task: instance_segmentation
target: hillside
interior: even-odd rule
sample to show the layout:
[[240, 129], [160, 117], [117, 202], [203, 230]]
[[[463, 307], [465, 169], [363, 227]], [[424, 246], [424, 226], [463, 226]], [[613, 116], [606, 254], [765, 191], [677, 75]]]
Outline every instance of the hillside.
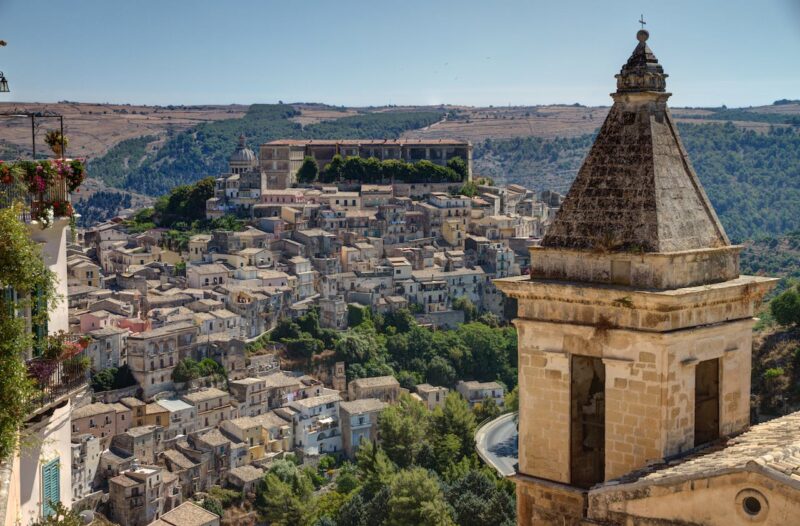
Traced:
[[[792, 126], [773, 127], [764, 133], [739, 127], [732, 123], [708, 119], [709, 124], [678, 123], [683, 141], [693, 165], [731, 239], [736, 242], [767, 235], [778, 235], [800, 229], [800, 217], [796, 210], [800, 197], [800, 129]], [[475, 145], [474, 164], [477, 173], [490, 176], [500, 183], [517, 183], [540, 190], [549, 189], [566, 192], [575, 176], [592, 142], [592, 134], [564, 139], [522, 138], [499, 140], [488, 139]]]
[[[0, 103], [0, 113], [9, 113], [22, 111], [37, 112], [54, 112], [64, 115], [65, 133], [70, 140], [68, 155], [92, 158], [102, 156], [115, 145], [124, 140], [145, 135], [158, 135], [185, 130], [204, 122], [243, 117], [248, 107], [239, 105], [179, 106], [145, 106], [114, 104], [95, 104], [62, 102], [53, 104], [31, 103]], [[30, 156], [31, 144], [31, 124], [29, 118], [3, 118], [0, 128], [0, 142], [13, 144], [26, 154]], [[47, 148], [43, 141], [45, 131], [58, 128], [58, 120], [47, 119], [38, 124], [37, 139], [37, 151], [45, 152]]]
[[752, 383], [753, 406], [757, 408], [762, 417], [784, 414], [800, 408], [800, 328], [787, 328], [771, 327], [761, 332], [757, 332], [754, 337]]
[[303, 112], [291, 105], [277, 104], [273, 105], [253, 105], [242, 118], [203, 123], [191, 129], [162, 138], [157, 136], [145, 136], [123, 141], [112, 148], [103, 157], [90, 161], [89, 172], [110, 185], [151, 195], [160, 195], [177, 185], [195, 181], [203, 177], [222, 173], [227, 167], [227, 158], [234, 149], [240, 134], [245, 134], [255, 150], [259, 144], [281, 138], [309, 138], [313, 139], [346, 138], [399, 137], [403, 131], [427, 126], [441, 119], [443, 112], [433, 110], [425, 111], [403, 110], [371, 113], [335, 112], [336, 120], [307, 120], [305, 126], [296, 120], [302, 117]]

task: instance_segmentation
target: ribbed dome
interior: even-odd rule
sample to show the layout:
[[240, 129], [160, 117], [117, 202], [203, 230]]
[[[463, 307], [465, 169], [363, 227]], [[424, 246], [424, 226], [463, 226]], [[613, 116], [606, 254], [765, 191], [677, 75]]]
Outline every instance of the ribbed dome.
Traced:
[[256, 156], [254, 152], [246, 146], [246, 139], [244, 135], [240, 135], [239, 139], [239, 143], [235, 151], [229, 158], [229, 163], [254, 163], [256, 160]]

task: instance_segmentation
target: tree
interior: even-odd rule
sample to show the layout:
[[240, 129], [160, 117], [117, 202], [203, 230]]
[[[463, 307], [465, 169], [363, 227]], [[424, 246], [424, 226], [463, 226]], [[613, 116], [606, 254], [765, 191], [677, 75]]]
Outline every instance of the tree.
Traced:
[[471, 181], [466, 181], [461, 187], [458, 192], [461, 195], [469, 197], [473, 197], [478, 195], [478, 188], [475, 183]]
[[306, 184], [313, 183], [317, 179], [319, 172], [318, 165], [314, 157], [306, 155], [297, 173], [297, 179], [299, 183]]
[[366, 173], [365, 163], [364, 160], [357, 156], [352, 156], [345, 159], [342, 169], [342, 174], [345, 180], [360, 182], [364, 181]]
[[303, 332], [299, 338], [291, 338], [283, 340], [289, 354], [293, 358], [300, 358], [308, 360], [309, 359], [316, 354], [322, 353], [324, 349], [323, 342], [320, 340], [313, 338], [310, 334]]
[[352, 330], [348, 330], [340, 335], [335, 347], [337, 359], [345, 361], [349, 363], [361, 363], [376, 359], [380, 351], [377, 341], [364, 333]]
[[303, 514], [305, 507], [302, 501], [292, 490], [291, 486], [280, 479], [276, 474], [269, 472], [264, 477], [257, 491], [256, 504], [263, 519], [271, 525], [286, 526], [299, 526], [303, 524]]
[[796, 286], [785, 291], [773, 299], [770, 303], [770, 311], [775, 319], [778, 323], [785, 326], [800, 325], [800, 289]]
[[456, 377], [456, 372], [454, 368], [446, 358], [439, 356], [435, 356], [430, 361], [426, 371], [426, 381], [432, 385], [449, 387], [455, 384]]
[[468, 404], [459, 393], [451, 391], [446, 397], [444, 407], [437, 407], [433, 413], [432, 420], [432, 425], [436, 433], [441, 436], [448, 434], [454, 434], [460, 441], [461, 445], [459, 450], [461, 455], [468, 455], [472, 453], [474, 444], [474, 437], [476, 425], [475, 417]]
[[399, 472], [389, 485], [388, 512], [385, 521], [386, 526], [406, 526], [415, 525], [438, 526], [455, 526], [438, 482], [428, 471], [422, 468], [417, 467]]
[[329, 183], [338, 181], [342, 179], [344, 162], [341, 155], [337, 154], [332, 158], [331, 162], [326, 165], [321, 175], [322, 182]]
[[466, 162], [460, 157], [452, 157], [447, 163], [447, 167], [454, 171], [460, 177], [459, 181], [467, 181], [468, 177], [468, 167]]
[[510, 494], [500, 488], [485, 470], [472, 469], [452, 484], [446, 491], [446, 498], [454, 510], [454, 520], [461, 526], [482, 526], [486, 524], [491, 524], [501, 526], [514, 526], [516, 522], [516, 512], [514, 500]]
[[473, 411], [475, 415], [476, 421], [480, 422], [486, 420], [495, 418], [501, 414], [501, 410], [492, 398], [487, 397], [475, 405]]
[[464, 322], [469, 323], [475, 320], [478, 314], [478, 309], [470, 299], [465, 296], [461, 296], [454, 299], [452, 303], [453, 310], [461, 310], [464, 314]]
[[395, 474], [396, 468], [389, 459], [385, 451], [373, 442], [365, 442], [357, 449], [356, 454], [357, 477], [363, 488], [362, 493], [368, 500], [373, 498], [380, 490], [381, 488], [386, 486]]
[[55, 503], [51, 503], [52, 513], [46, 517], [42, 517], [31, 526], [83, 526], [84, 522], [80, 515], [75, 510], [67, 509], [60, 501]]
[[428, 433], [429, 412], [424, 406], [407, 395], [401, 395], [398, 403], [387, 408], [379, 415], [378, 424], [382, 447], [386, 452], [387, 456], [401, 468], [407, 467], [415, 463], [424, 441]]
[[504, 406], [507, 411], [512, 412], [519, 410], [519, 386], [517, 385], [510, 391], [505, 395], [504, 400]]
[[210, 496], [206, 496], [202, 502], [201, 507], [221, 517], [224, 515], [224, 509], [221, 502], [217, 498]]

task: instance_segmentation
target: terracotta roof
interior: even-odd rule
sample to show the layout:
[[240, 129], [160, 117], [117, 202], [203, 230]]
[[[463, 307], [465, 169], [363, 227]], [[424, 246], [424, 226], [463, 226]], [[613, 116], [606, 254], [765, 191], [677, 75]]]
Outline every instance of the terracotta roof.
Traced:
[[170, 511], [162, 515], [161, 520], [174, 526], [202, 526], [212, 521], [218, 520], [219, 516], [191, 502], [187, 501]]
[[375, 411], [381, 411], [389, 405], [376, 398], [368, 398], [340, 403], [340, 410], [343, 410], [351, 415], [356, 414]]
[[397, 379], [392, 376], [382, 376], [378, 377], [360, 378], [352, 381], [351, 384], [361, 388], [370, 387], [393, 386], [399, 386]]

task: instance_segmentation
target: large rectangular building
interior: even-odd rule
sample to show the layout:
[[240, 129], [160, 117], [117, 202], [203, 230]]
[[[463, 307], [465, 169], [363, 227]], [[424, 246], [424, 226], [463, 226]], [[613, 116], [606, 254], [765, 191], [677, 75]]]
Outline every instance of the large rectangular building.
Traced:
[[428, 160], [444, 167], [451, 158], [460, 157], [468, 164], [468, 179], [472, 179], [472, 144], [467, 141], [448, 139], [425, 140], [415, 139], [373, 139], [371, 140], [278, 140], [260, 145], [259, 160], [260, 168], [266, 179], [266, 187], [270, 189], [282, 189], [290, 187], [296, 180], [296, 174], [306, 156], [314, 157], [321, 171], [337, 154], [345, 158], [355, 156], [366, 158], [374, 157], [380, 160], [401, 160], [409, 162]]

